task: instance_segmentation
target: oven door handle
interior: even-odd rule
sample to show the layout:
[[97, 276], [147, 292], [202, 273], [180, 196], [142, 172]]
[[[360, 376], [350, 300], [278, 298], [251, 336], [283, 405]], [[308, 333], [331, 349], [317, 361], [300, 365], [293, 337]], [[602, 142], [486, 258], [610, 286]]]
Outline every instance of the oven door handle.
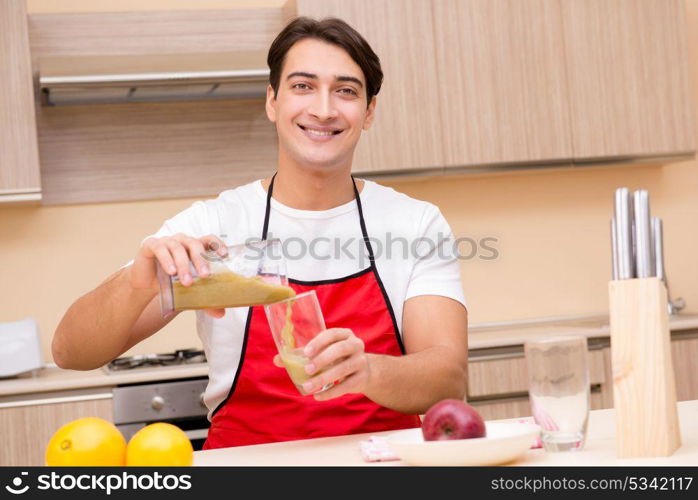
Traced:
[[198, 439], [206, 439], [208, 434], [208, 429], [195, 429], [193, 430], [185, 430], [184, 432], [187, 437], [191, 440]]

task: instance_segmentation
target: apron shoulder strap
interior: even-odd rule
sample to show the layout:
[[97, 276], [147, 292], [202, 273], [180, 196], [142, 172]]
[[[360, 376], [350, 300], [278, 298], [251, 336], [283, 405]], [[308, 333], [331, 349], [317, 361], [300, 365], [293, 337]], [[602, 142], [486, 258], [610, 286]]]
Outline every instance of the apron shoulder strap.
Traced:
[[370, 241], [367, 231], [363, 214], [363, 210], [361, 202], [360, 195], [357, 188], [355, 179], [352, 174], [352, 179], [355, 196], [356, 201], [359, 214], [360, 224], [362, 234], [371, 264], [373, 267], [375, 259], [374, 255]]
[[[367, 231], [363, 214], [363, 210], [355, 178], [351, 176], [356, 201], [359, 214], [360, 224], [363, 238], [372, 267], [375, 260], [374, 255]], [[276, 175], [276, 173], [272, 176], [267, 193], [266, 206], [262, 234], [262, 241], [267, 239], [270, 216], [271, 209], [270, 211], [273, 188]]]
[[276, 173], [272, 176], [269, 187], [267, 191], [267, 197], [266, 201], [265, 216], [263, 226], [262, 236], [262, 240], [266, 240], [267, 238], [270, 214], [270, 210], [274, 181], [277, 174]]

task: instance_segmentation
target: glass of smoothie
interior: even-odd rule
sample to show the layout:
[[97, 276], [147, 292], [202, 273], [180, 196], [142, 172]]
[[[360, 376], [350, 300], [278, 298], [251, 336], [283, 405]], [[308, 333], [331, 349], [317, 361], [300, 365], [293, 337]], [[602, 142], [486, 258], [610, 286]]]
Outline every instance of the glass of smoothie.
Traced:
[[227, 247], [228, 254], [224, 257], [213, 251], [206, 252], [203, 256], [208, 262], [210, 275], [202, 279], [190, 261], [190, 270], [193, 280], [189, 286], [184, 286], [177, 276], [170, 276], [162, 268], [158, 267], [162, 316], [167, 317], [177, 311], [214, 308], [245, 307], [266, 304], [279, 301], [294, 295], [293, 291], [288, 285], [285, 262], [282, 255], [280, 240], [274, 239], [251, 242]]
[[[309, 362], [309, 358], [303, 354], [303, 347], [326, 328], [324, 318], [315, 291], [311, 290], [278, 302], [264, 306], [265, 311], [276, 347], [289, 376], [298, 390], [303, 395], [309, 395], [302, 388], [303, 383], [317, 374], [310, 375], [305, 372], [305, 365]], [[329, 388], [334, 384], [330, 383], [323, 387], [318, 393]]]

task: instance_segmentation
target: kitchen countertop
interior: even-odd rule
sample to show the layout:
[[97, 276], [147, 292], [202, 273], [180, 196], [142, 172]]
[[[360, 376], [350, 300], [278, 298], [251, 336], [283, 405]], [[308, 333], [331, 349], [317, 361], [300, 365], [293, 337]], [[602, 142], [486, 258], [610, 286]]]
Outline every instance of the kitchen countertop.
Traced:
[[[592, 316], [575, 318], [540, 320], [528, 322], [473, 325], [469, 328], [468, 339], [468, 350], [521, 345], [528, 339], [553, 335], [580, 335], [590, 338], [606, 338], [610, 337], [609, 321], [607, 316]], [[669, 317], [669, 328], [674, 333], [680, 331], [698, 328], [698, 314], [686, 313]]]
[[[694, 466], [698, 463], [698, 400], [678, 402], [682, 446], [670, 457], [631, 459], [618, 459], [615, 453], [615, 410], [595, 410], [590, 412], [586, 444], [582, 451], [567, 453], [547, 453], [541, 449], [531, 449], [510, 465], [524, 466]], [[390, 435], [394, 430], [378, 433], [371, 433], [249, 446], [200, 451], [194, 452], [194, 466], [389, 466], [402, 465], [401, 461], [378, 462], [368, 463], [361, 458], [359, 443], [372, 435]]]
[[[208, 365], [204, 364], [149, 368], [110, 374], [101, 369], [86, 371], [65, 370], [54, 366], [49, 366], [41, 370], [35, 375], [24, 375], [20, 377], [0, 380], [0, 397], [64, 390], [100, 387], [111, 387], [121, 384], [194, 377], [208, 376]], [[470, 350], [521, 345], [528, 339], [550, 335], [583, 335], [589, 338], [600, 338], [609, 337], [608, 317], [604, 316], [594, 316], [524, 322], [472, 325], [469, 329], [468, 341]], [[691, 329], [698, 329], [698, 314], [687, 313], [670, 317], [670, 329], [674, 332]]]
[[168, 380], [184, 378], [208, 376], [208, 366], [205, 362], [195, 364], [166, 367], [145, 368], [127, 371], [108, 373], [101, 368], [95, 370], [85, 371], [67, 370], [54, 366], [48, 366], [38, 371], [36, 375], [25, 375], [16, 378], [0, 380], [0, 397], [23, 394], [101, 387], [111, 387], [122, 384]]

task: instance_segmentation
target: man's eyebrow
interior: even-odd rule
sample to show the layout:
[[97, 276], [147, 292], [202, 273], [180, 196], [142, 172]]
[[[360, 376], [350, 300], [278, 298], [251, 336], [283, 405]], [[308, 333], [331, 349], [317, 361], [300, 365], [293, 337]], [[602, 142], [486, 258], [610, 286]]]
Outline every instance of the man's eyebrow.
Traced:
[[290, 73], [287, 77], [286, 80], [288, 80], [294, 77], [303, 77], [311, 79], [316, 79], [319, 77], [315, 74], [304, 72], [292, 72], [294, 73]]
[[[363, 83], [357, 77], [342, 75], [340, 75], [335, 78], [337, 82], [352, 82], [363, 88]], [[286, 81], [294, 77], [303, 77], [311, 79], [318, 79], [318, 75], [306, 72], [297, 71], [291, 73], [287, 76]]]
[[341, 75], [336, 77], [336, 81], [345, 82], [353, 82], [357, 84], [359, 86], [363, 88], [363, 84], [358, 78], [351, 76], [345, 76]]

